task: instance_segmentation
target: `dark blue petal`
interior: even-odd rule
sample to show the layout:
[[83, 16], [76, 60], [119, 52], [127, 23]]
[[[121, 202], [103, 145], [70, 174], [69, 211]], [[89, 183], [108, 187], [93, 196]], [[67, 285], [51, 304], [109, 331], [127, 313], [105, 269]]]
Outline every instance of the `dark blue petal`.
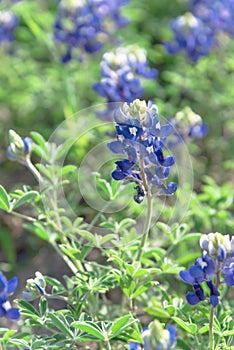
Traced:
[[191, 305], [195, 305], [199, 303], [201, 301], [197, 295], [193, 292], [188, 292], [186, 295], [186, 299], [189, 304]]
[[20, 318], [20, 314], [19, 310], [15, 308], [12, 308], [7, 311], [6, 312], [6, 317], [9, 319], [18, 320]]
[[18, 285], [18, 278], [16, 277], [11, 278], [8, 282], [7, 287], [7, 293], [10, 294], [14, 293]]
[[169, 167], [173, 165], [175, 162], [175, 157], [173, 156], [168, 156], [164, 158], [164, 159], [160, 164], [165, 167]]
[[215, 307], [218, 305], [219, 301], [218, 297], [214, 295], [211, 295], [210, 298], [210, 303]]
[[176, 192], [177, 188], [177, 184], [173, 182], [170, 182], [167, 187], [166, 190], [165, 194], [170, 195], [174, 194]]
[[191, 284], [193, 284], [195, 281], [194, 277], [192, 276], [191, 275], [188, 271], [184, 270], [182, 271], [180, 271], [179, 275], [182, 280], [186, 283]]
[[114, 170], [112, 173], [112, 177], [116, 180], [118, 180], [116, 181], [122, 180], [128, 176], [129, 175], [125, 174], [122, 172], [118, 170]]
[[7, 287], [7, 280], [5, 276], [4, 276], [2, 272], [0, 272], [0, 293], [6, 289]]
[[193, 265], [188, 269], [190, 270], [188, 270], [191, 275], [198, 281], [200, 282], [204, 280], [204, 273], [201, 267], [199, 266], [201, 265]]

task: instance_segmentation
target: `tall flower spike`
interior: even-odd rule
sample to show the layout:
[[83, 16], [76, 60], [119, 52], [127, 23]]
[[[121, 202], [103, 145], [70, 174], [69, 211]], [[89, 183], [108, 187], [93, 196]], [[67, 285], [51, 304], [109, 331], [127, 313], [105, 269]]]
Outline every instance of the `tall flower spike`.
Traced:
[[66, 47], [66, 51], [62, 58], [62, 62], [65, 63], [69, 62], [73, 57], [80, 60], [82, 56], [75, 57], [74, 49], [79, 49], [83, 53], [92, 54], [102, 49], [103, 43], [112, 35], [114, 28], [120, 28], [126, 25], [128, 22], [120, 13], [120, 8], [128, 2], [127, 0], [114, 0], [110, 1], [104, 0], [97, 1], [93, 0], [59, 0], [58, 11], [54, 25], [54, 36], [56, 41], [62, 44]]
[[173, 326], [169, 324], [164, 328], [159, 322], [155, 320], [149, 326], [149, 328], [145, 328], [142, 333], [143, 343], [143, 349], [139, 343], [128, 343], [130, 350], [142, 350], [140, 349], [149, 350], [169, 350], [173, 349], [176, 343], [176, 330]]
[[170, 42], [165, 42], [164, 46], [167, 52], [172, 55], [177, 53], [180, 51], [184, 51], [189, 59], [194, 62], [197, 62], [200, 58], [209, 54], [215, 42], [214, 34], [212, 30], [200, 19], [189, 12], [184, 15], [172, 20], [170, 25], [173, 32], [174, 37], [174, 41]]
[[4, 316], [8, 318], [9, 319], [18, 320], [20, 317], [20, 313], [18, 309], [16, 308], [12, 308], [10, 303], [8, 299], [15, 291], [17, 289], [18, 283], [18, 278], [16, 277], [11, 278], [8, 282], [5, 276], [4, 276], [2, 272], [0, 272], [0, 317]]
[[93, 86], [94, 90], [101, 96], [105, 98], [108, 105], [106, 111], [99, 112], [98, 116], [103, 119], [112, 120], [113, 110], [111, 103], [116, 102], [132, 102], [134, 99], [139, 98], [144, 94], [144, 90], [141, 84], [140, 77], [148, 79], [154, 79], [157, 75], [157, 70], [149, 68], [149, 67], [145, 50], [134, 45], [133, 46], [121, 47], [114, 51], [105, 53], [103, 56], [100, 66], [100, 72], [102, 77], [101, 82], [95, 83]]
[[171, 156], [164, 156], [163, 149], [166, 138], [172, 133], [173, 127], [169, 125], [160, 126], [158, 118], [158, 110], [156, 105], [151, 101], [147, 103], [137, 99], [130, 104], [124, 103], [122, 107], [114, 111], [114, 118], [116, 125], [117, 140], [108, 144], [108, 147], [113, 153], [122, 154], [126, 157], [121, 161], [116, 162], [117, 168], [112, 172], [112, 177], [117, 180], [128, 180], [133, 182], [137, 185], [135, 188], [137, 192], [133, 199], [138, 203], [141, 203], [145, 195], [154, 187], [157, 189], [156, 195], [173, 195], [178, 187], [175, 183], [169, 183], [167, 186], [165, 182], [169, 175], [171, 166], [175, 163], [175, 157]]
[[0, 11], [0, 43], [9, 42], [13, 41], [14, 39], [14, 30], [18, 25], [18, 18], [13, 12], [9, 11]]

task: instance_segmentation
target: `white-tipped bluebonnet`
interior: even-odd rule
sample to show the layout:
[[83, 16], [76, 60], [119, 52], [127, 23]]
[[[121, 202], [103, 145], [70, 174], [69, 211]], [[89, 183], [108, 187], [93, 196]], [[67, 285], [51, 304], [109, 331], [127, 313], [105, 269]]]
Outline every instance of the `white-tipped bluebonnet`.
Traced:
[[[134, 46], [122, 47], [119, 48], [115, 51], [105, 53], [100, 64], [100, 72], [102, 77], [101, 82], [95, 83], [93, 86], [94, 90], [102, 97], [106, 98], [106, 102], [110, 104], [114, 102], [127, 102], [129, 103], [143, 95], [144, 90], [141, 84], [140, 77], [148, 79], [154, 79], [157, 75], [157, 70], [149, 67], [145, 50], [135, 45]], [[100, 113], [100, 117], [111, 120], [113, 109], [111, 105], [107, 105], [107, 110]]]
[[138, 185], [135, 188], [137, 192], [133, 199], [139, 203], [143, 200], [145, 194], [150, 193], [152, 185], [157, 189], [156, 195], [173, 195], [177, 188], [177, 184], [171, 182], [167, 186], [165, 182], [170, 173], [170, 168], [175, 162], [175, 157], [171, 156], [164, 156], [163, 151], [164, 143], [166, 139], [173, 131], [173, 127], [169, 125], [160, 126], [157, 106], [151, 101], [147, 103], [138, 99], [129, 104], [125, 102], [122, 107], [115, 110], [114, 117], [116, 124], [116, 128], [117, 140], [108, 144], [108, 147], [113, 153], [126, 155], [124, 160], [115, 163], [117, 166], [111, 175], [117, 180], [129, 180], [134, 182]]
[[155, 320], [149, 325], [149, 328], [145, 328], [142, 333], [143, 344], [141, 345], [138, 343], [129, 343], [129, 349], [132, 350], [169, 350], [173, 349], [176, 343], [176, 330], [173, 326], [169, 324], [164, 328], [159, 322]]
[[9, 130], [9, 138], [10, 144], [8, 147], [6, 151], [7, 157], [11, 160], [18, 160], [19, 162], [23, 162], [25, 158], [25, 157], [30, 156], [30, 154], [32, 150], [33, 142], [31, 138], [27, 137], [25, 138], [20, 136], [13, 130]]
[[202, 138], [207, 134], [208, 130], [208, 125], [204, 123], [200, 115], [196, 114], [190, 107], [184, 107], [181, 111], [177, 112], [174, 118], [169, 119], [170, 123], [174, 126], [174, 132], [168, 144], [168, 148], [173, 148], [182, 142], [187, 142], [191, 139]]
[[212, 48], [215, 43], [214, 33], [212, 29], [207, 26], [202, 20], [192, 14], [188, 12], [184, 15], [172, 20], [170, 26], [174, 36], [173, 42], [165, 42], [164, 46], [167, 52], [172, 55], [177, 53], [180, 51], [184, 51], [186, 55], [191, 61], [196, 62], [202, 57], [208, 55]]
[[[58, 11], [54, 25], [54, 34], [55, 40], [65, 45], [66, 51], [61, 60], [65, 63], [69, 62], [73, 57], [74, 48], [75, 49], [79, 49], [83, 53], [91, 54], [101, 50], [104, 42], [111, 36], [114, 29], [119, 28], [127, 24], [127, 20], [120, 14], [120, 8], [127, 3], [127, 0], [115, 0], [111, 1], [103, 0], [58, 0]], [[79, 58], [82, 56], [77, 56], [73, 58]]]
[[22, 296], [25, 300], [30, 301], [34, 300], [41, 296], [45, 295], [45, 290], [46, 284], [45, 280], [43, 276], [40, 272], [36, 272], [35, 274], [35, 278], [33, 279], [28, 279], [26, 285], [25, 290], [22, 292]]
[[17, 289], [18, 283], [18, 278], [16, 277], [11, 278], [8, 282], [5, 276], [4, 276], [2, 272], [0, 272], [0, 317], [4, 316], [8, 318], [9, 319], [18, 320], [20, 317], [20, 313], [18, 309], [16, 308], [12, 308], [10, 303], [8, 299], [15, 291]]
[[11, 11], [7, 11], [3, 10], [5, 11], [0, 11], [0, 42], [10, 42], [14, 40], [14, 31], [15, 29], [18, 25], [19, 21], [17, 15], [15, 14]]

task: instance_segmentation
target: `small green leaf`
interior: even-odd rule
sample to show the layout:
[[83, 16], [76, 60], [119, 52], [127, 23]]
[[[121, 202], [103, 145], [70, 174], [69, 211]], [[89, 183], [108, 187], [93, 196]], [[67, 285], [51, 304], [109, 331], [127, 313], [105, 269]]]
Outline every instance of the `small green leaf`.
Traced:
[[46, 298], [45, 297], [41, 297], [39, 305], [40, 312], [42, 316], [44, 316], [47, 310], [47, 307], [48, 303]]
[[61, 171], [61, 175], [63, 176], [67, 174], [68, 173], [73, 172], [78, 169], [77, 168], [77, 167], [73, 165], [67, 165], [63, 167]]
[[9, 211], [10, 207], [9, 198], [8, 194], [2, 185], [0, 185], [0, 209], [2, 209], [8, 211]]
[[28, 191], [30, 192], [26, 193], [15, 203], [14, 204], [12, 209], [14, 210], [25, 203], [32, 200], [32, 199], [36, 198], [39, 194], [38, 192], [34, 191]]
[[137, 320], [132, 318], [132, 316], [130, 315], [125, 315], [116, 320], [112, 326], [110, 330], [112, 334], [111, 338], [115, 337], [117, 336], [132, 324], [136, 322], [137, 322]]
[[81, 330], [91, 335], [92, 335], [101, 340], [105, 340], [105, 338], [101, 330], [95, 325], [91, 322], [76, 322], [72, 323], [72, 326]]
[[11, 336], [15, 334], [17, 331], [18, 330], [9, 330], [4, 334], [3, 338], [5, 342], [9, 340]]
[[189, 333], [194, 335], [195, 333], [196, 335], [197, 327], [195, 324], [191, 323], [189, 324], [185, 322], [181, 319], [177, 317], [172, 317], [173, 320], [182, 328]]
[[70, 330], [65, 324], [58, 316], [51, 312], [50, 313], [49, 311], [48, 316], [51, 320], [54, 326], [57, 328], [70, 339], [71, 338], [73, 338], [73, 334]]
[[50, 237], [48, 233], [44, 227], [38, 222], [37, 222], [32, 225], [28, 224], [24, 224], [23, 226], [27, 229], [35, 234], [35, 235], [44, 240], [49, 241]]
[[39, 316], [39, 314], [37, 310], [29, 303], [23, 300], [18, 300], [18, 302], [17, 302], [21, 309], [21, 311], [22, 313], [26, 311], [27, 311], [27, 313], [33, 314], [37, 316]]

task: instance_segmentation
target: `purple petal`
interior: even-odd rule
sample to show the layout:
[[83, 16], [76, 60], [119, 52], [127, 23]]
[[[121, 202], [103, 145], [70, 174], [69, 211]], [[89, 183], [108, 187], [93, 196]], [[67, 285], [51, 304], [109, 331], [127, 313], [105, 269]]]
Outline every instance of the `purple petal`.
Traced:
[[107, 146], [110, 150], [110, 151], [114, 153], [119, 154], [123, 153], [124, 149], [123, 143], [119, 141], [114, 141], [109, 143], [108, 142]]

